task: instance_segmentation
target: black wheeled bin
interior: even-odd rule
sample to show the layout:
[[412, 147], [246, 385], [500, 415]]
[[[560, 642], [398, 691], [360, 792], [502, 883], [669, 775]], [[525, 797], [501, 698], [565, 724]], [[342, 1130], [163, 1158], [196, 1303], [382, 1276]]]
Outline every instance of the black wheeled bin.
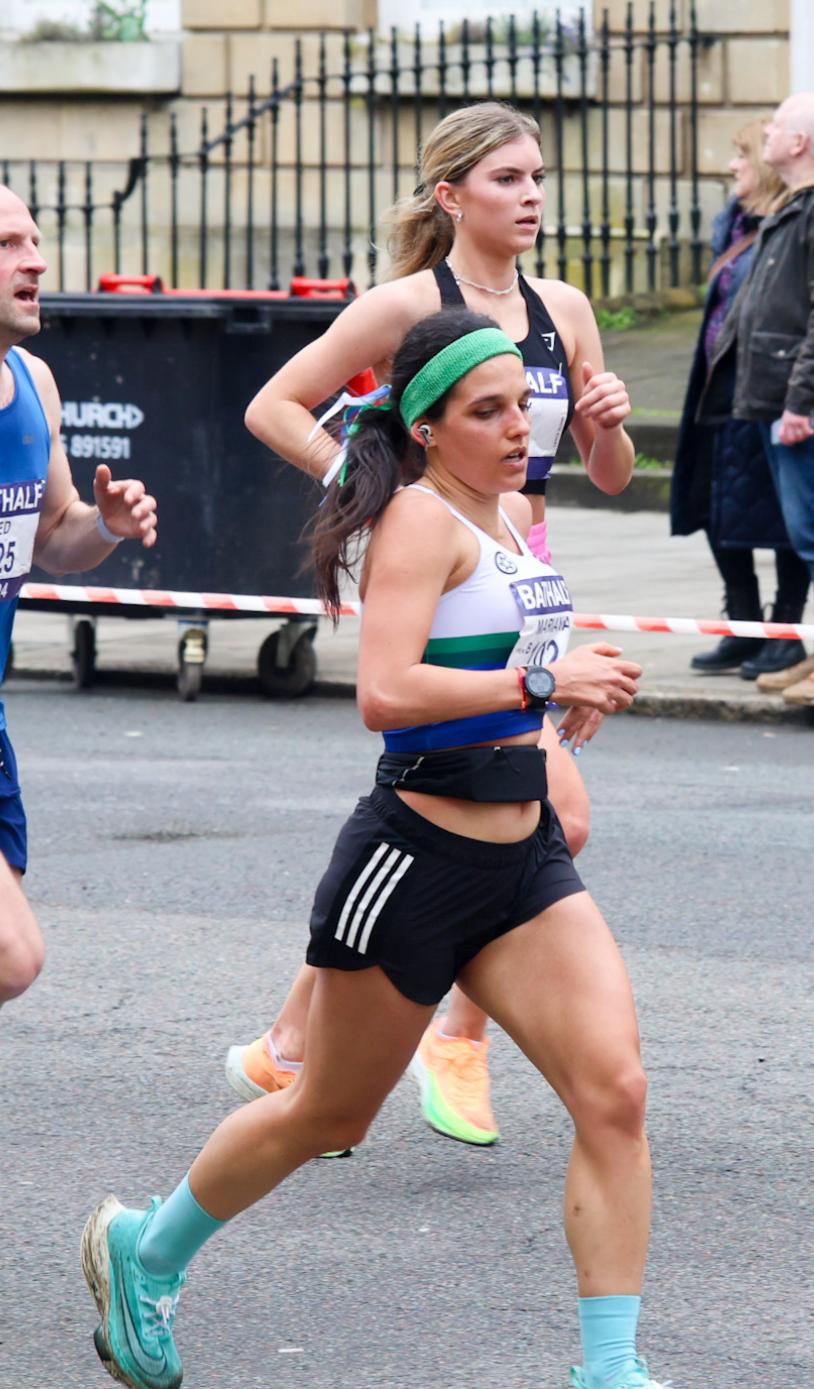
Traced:
[[[344, 306], [340, 290], [315, 298], [272, 292], [191, 293], [169, 292], [58, 294], [42, 296], [43, 332], [27, 345], [51, 365], [63, 400], [63, 441], [81, 497], [91, 499], [93, 474], [99, 462], [108, 462], [115, 477], [141, 477], [159, 506], [158, 541], [151, 550], [125, 543], [91, 574], [77, 574], [59, 582], [129, 589], [310, 597], [314, 589], [301, 532], [319, 504], [319, 488], [297, 469], [281, 461], [248, 433], [242, 419], [247, 404], [266, 379], [297, 351], [320, 335]], [[263, 645], [257, 668], [267, 693], [302, 693], [314, 681], [314, 618], [294, 618]], [[179, 690], [188, 699], [197, 693], [206, 645], [192, 627], [187, 650], [179, 648]], [[94, 656], [93, 621], [75, 623], [74, 668], [78, 685], [91, 683]], [[87, 619], [100, 615], [155, 616], [162, 607], [72, 605], [69, 601], [46, 606]], [[205, 620], [211, 613], [173, 606], [165, 611]]]

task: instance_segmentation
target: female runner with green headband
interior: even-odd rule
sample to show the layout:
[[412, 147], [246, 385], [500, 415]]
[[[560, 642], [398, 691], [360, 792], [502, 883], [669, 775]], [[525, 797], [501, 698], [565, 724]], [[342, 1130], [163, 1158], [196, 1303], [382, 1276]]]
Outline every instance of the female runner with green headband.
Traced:
[[[313, 427], [312, 409], [358, 370], [373, 365], [380, 382], [388, 379], [392, 355], [410, 325], [447, 303], [489, 313], [521, 348], [530, 388], [532, 431], [527, 484], [532, 510], [531, 548], [546, 560], [544, 515], [546, 481], [562, 431], [569, 427], [592, 481], [604, 492], [620, 492], [632, 473], [633, 447], [622, 426], [630, 406], [622, 381], [603, 369], [602, 349], [591, 305], [579, 290], [558, 280], [527, 279], [517, 270], [517, 257], [532, 248], [539, 231], [544, 197], [539, 127], [528, 117], [501, 103], [487, 102], [450, 112], [430, 134], [422, 152], [420, 186], [394, 210], [391, 240], [392, 279], [353, 301], [321, 338], [297, 354], [262, 389], [247, 411], [248, 427], [280, 455], [322, 480], [334, 465], [337, 443]], [[437, 1131], [472, 1144], [489, 1145], [500, 1137], [490, 1102], [485, 1015], [457, 988], [453, 988], [445, 1017], [435, 1018], [422, 1040], [410, 1070], [421, 1086], [423, 1116]], [[246, 1100], [292, 1083], [302, 1060], [313, 972], [304, 965], [272, 1027], [249, 1044], [230, 1046], [225, 1066], [229, 1084]], [[602, 719], [596, 711], [574, 713], [560, 725], [563, 746], [552, 723], [544, 727], [551, 797], [574, 857], [588, 840], [590, 812], [587, 792], [566, 743], [579, 753]]]
[[[437, 1003], [455, 980], [505, 1029], [558, 1094], [572, 1118], [575, 1134], [565, 1193], [565, 1227], [577, 1274], [584, 1364], [570, 1371], [574, 1389], [660, 1389], [636, 1351], [636, 1321], [649, 1226], [650, 1168], [644, 1125], [645, 1086], [630, 984], [611, 933], [580, 881], [546, 792], [545, 763], [537, 744], [547, 702], [611, 713], [632, 703], [641, 669], [599, 644], [566, 652], [571, 616], [567, 589], [521, 538], [531, 521], [529, 502], [519, 495], [527, 470], [530, 394], [518, 349], [490, 320], [465, 310], [446, 310], [413, 327], [394, 356], [389, 407], [362, 410], [349, 443], [345, 476], [330, 487], [316, 527], [314, 553], [320, 596], [336, 612], [340, 577], [363, 539], [368, 539], [360, 587], [364, 603], [359, 647], [358, 702], [366, 725], [385, 737], [374, 786], [342, 828], [314, 901], [308, 958], [316, 971], [304, 1067], [297, 1083], [235, 1111], [220, 1125], [166, 1203], [132, 1211], [109, 1196], [90, 1216], [82, 1238], [83, 1267], [101, 1316], [95, 1345], [109, 1372], [135, 1389], [178, 1389], [182, 1371], [171, 1328], [187, 1263], [210, 1235], [324, 1150], [356, 1145], [406, 1067]], [[547, 667], [526, 664], [542, 633], [562, 654]]]

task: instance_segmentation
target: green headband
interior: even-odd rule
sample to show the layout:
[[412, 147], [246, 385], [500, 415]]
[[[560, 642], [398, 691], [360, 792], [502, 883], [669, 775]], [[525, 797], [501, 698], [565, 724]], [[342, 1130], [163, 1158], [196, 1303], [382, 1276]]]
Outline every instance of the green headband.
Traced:
[[407, 428], [473, 368], [496, 356], [511, 353], [522, 360], [522, 354], [514, 342], [501, 329], [488, 327], [471, 332], [458, 339], [437, 353], [410, 381], [402, 394], [399, 406], [400, 415]]

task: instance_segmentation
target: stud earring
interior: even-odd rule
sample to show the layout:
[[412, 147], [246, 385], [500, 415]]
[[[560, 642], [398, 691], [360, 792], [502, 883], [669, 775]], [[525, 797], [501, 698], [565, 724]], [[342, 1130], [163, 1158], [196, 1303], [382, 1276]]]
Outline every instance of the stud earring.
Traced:
[[455, 214], [455, 219], [456, 223], [460, 223], [463, 219], [463, 215], [462, 211], [458, 210]]

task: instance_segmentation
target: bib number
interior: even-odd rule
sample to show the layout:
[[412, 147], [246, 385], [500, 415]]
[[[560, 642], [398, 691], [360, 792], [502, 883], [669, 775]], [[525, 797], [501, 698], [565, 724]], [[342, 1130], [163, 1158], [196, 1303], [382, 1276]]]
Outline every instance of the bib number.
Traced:
[[569, 589], [560, 575], [550, 572], [532, 579], [514, 581], [510, 587], [521, 617], [521, 625], [518, 638], [507, 662], [508, 667], [552, 664], [565, 655], [572, 627], [573, 609]]
[[[34, 547], [40, 516], [40, 507], [45, 484], [37, 482], [23, 485], [7, 484], [0, 487], [0, 602], [9, 601], [16, 597], [32, 566]], [[15, 510], [15, 504], [21, 509]]]
[[563, 433], [568, 412], [568, 384], [562, 373], [548, 368], [526, 368], [527, 384], [531, 392], [530, 407], [530, 425], [529, 458], [544, 458], [553, 461]]

